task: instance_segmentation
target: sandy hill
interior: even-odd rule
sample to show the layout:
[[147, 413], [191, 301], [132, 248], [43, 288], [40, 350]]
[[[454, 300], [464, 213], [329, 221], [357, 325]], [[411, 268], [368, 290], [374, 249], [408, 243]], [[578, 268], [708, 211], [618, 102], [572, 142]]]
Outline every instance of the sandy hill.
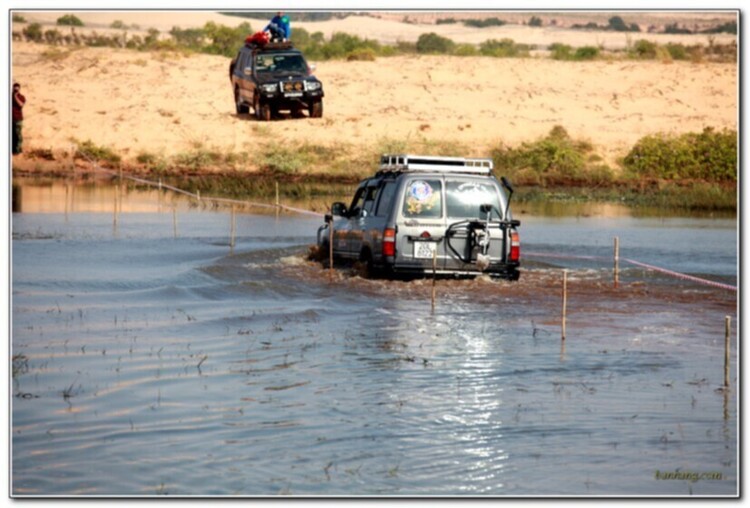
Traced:
[[[28, 100], [24, 131], [27, 147], [69, 150], [74, 139], [114, 148], [130, 159], [143, 152], [171, 155], [202, 147], [224, 151], [252, 153], [259, 143], [274, 141], [306, 142], [332, 146], [368, 147], [385, 139], [421, 139], [458, 142], [472, 148], [472, 155], [484, 155], [500, 142], [513, 145], [544, 135], [555, 125], [563, 125], [573, 136], [589, 140], [611, 165], [641, 137], [656, 132], [677, 133], [701, 130], [705, 127], [738, 128], [738, 67], [734, 64], [647, 61], [558, 62], [547, 59], [498, 59], [478, 57], [412, 56], [381, 58], [374, 62], [319, 61], [316, 74], [324, 83], [326, 95], [323, 119], [292, 119], [263, 123], [235, 114], [227, 71], [229, 58], [197, 54], [189, 57], [103, 48], [55, 49], [36, 44], [15, 41], [12, 46], [12, 78], [22, 83]], [[89, 23], [109, 24], [113, 20], [166, 27], [190, 21], [198, 26], [220, 14], [203, 12], [169, 13], [138, 18], [139, 13], [79, 13]], [[355, 33], [378, 22], [378, 33], [406, 38], [415, 25], [353, 16], [342, 29]], [[513, 30], [530, 31], [535, 29], [518, 25]], [[33, 16], [59, 16], [35, 12]]]

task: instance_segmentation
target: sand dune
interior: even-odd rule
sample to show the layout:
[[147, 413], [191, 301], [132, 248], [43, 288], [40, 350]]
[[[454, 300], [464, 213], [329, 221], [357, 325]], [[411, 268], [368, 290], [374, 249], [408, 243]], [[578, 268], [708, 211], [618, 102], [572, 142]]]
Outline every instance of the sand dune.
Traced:
[[[62, 49], [66, 57], [50, 55], [48, 46], [17, 42], [12, 44], [12, 78], [22, 83], [27, 97], [25, 131], [26, 147], [69, 150], [73, 139], [115, 148], [127, 159], [143, 152], [172, 155], [200, 147], [251, 154], [258, 143], [273, 140], [305, 141], [330, 146], [341, 144], [365, 147], [385, 138], [401, 138], [457, 141], [471, 147], [472, 155], [486, 155], [491, 147], [501, 142], [513, 145], [547, 134], [554, 125], [562, 125], [573, 135], [590, 141], [611, 165], [641, 137], [650, 133], [700, 131], [705, 127], [738, 128], [738, 69], [735, 64], [635, 61], [558, 62], [547, 59], [498, 59], [478, 57], [412, 56], [381, 58], [374, 62], [319, 61], [316, 75], [323, 81], [326, 93], [324, 118], [261, 122], [235, 115], [228, 73], [229, 58], [197, 54], [190, 57], [104, 48]], [[130, 23], [123, 13], [109, 13], [108, 17]], [[390, 23], [411, 26], [382, 19], [384, 34]], [[352, 22], [372, 22], [372, 18], [352, 18]]]

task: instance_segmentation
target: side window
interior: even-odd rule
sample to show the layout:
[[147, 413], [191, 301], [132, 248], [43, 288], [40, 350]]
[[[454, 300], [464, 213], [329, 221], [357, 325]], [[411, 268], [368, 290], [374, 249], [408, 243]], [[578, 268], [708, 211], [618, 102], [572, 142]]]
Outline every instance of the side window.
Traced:
[[250, 65], [250, 57], [249, 59], [250, 54], [246, 52], [242, 52], [244, 53], [241, 53], [238, 61], [238, 69], [239, 73], [244, 75], [244, 69]]
[[396, 186], [394, 181], [388, 181], [382, 187], [380, 193], [380, 197], [375, 214], [376, 216], [381, 217], [387, 216], [391, 208]]
[[402, 213], [406, 217], [424, 218], [429, 217], [433, 218], [442, 216], [442, 184], [440, 180], [424, 179], [416, 179], [409, 182], [406, 187], [406, 191]]
[[349, 217], [358, 217], [362, 209], [364, 202], [366, 188], [362, 188], [358, 189], [354, 197], [351, 205], [349, 209]]
[[370, 187], [366, 190], [364, 203], [363, 208], [367, 213], [368, 215], [372, 214], [373, 209], [379, 192], [379, 187]]

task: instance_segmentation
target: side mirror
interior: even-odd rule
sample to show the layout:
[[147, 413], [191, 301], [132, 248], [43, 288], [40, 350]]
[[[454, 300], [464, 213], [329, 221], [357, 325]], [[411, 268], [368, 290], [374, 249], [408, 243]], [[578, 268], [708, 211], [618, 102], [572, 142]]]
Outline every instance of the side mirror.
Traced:
[[480, 212], [483, 214], [487, 214], [491, 212], [493, 208], [494, 207], [490, 204], [483, 204], [481, 205], [480, 206]]
[[346, 206], [344, 203], [340, 202], [336, 202], [332, 204], [331, 209], [331, 214], [334, 216], [339, 216], [346, 217], [347, 215], [347, 211]]
[[329, 213], [328, 213], [324, 215], [324, 221], [326, 224], [330, 224], [332, 222], [333, 218], [331, 214]]
[[309, 70], [311, 74], [313, 72], [317, 69], [316, 64], [309, 64]]
[[252, 68], [250, 67], [245, 67], [243, 71], [244, 74], [247, 75], [252, 75]]

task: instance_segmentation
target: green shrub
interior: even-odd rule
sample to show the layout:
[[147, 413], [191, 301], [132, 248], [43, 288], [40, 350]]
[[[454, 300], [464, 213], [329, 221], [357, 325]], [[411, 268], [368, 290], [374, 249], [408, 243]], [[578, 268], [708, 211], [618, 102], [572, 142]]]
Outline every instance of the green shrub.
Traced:
[[282, 144], [273, 144], [264, 148], [256, 162], [261, 169], [267, 171], [274, 173], [287, 174], [295, 174], [309, 163], [309, 156], [297, 147], [289, 146]]
[[530, 46], [522, 44], [517, 44], [511, 39], [505, 38], [499, 41], [494, 39], [487, 40], [480, 44], [479, 49], [481, 55], [497, 57], [524, 57], [529, 56]]
[[43, 38], [43, 31], [40, 23], [32, 23], [24, 28], [22, 32], [26, 39], [35, 42], [42, 42]]
[[494, 26], [502, 26], [508, 23], [496, 17], [479, 20], [475, 19], [464, 20], [464, 25], [469, 27], [482, 28]]
[[457, 19], [450, 17], [452, 18], [441, 18], [436, 21], [437, 26], [438, 25], [445, 24], [453, 24], [457, 23]]
[[173, 161], [176, 165], [194, 170], [215, 166], [220, 164], [223, 162], [223, 158], [220, 153], [206, 149], [199, 145], [189, 152], [184, 152], [177, 154], [173, 157]]
[[127, 26], [123, 21], [119, 20], [115, 20], [110, 24], [110, 28], [115, 29], [127, 29]]
[[637, 177], [656, 178], [669, 180], [686, 179], [697, 179], [715, 182], [732, 182], [737, 180], [737, 131], [731, 130], [715, 131], [711, 128], [706, 128], [700, 133], [688, 133], [678, 136], [669, 136], [660, 134], [648, 136], [640, 139], [623, 160], [623, 165], [630, 174]]
[[371, 48], [358, 48], [348, 53], [346, 57], [347, 61], [376, 61], [376, 55], [375, 51]]
[[111, 163], [116, 165], [120, 163], [121, 157], [110, 148], [96, 145], [90, 140], [88, 140], [77, 144], [77, 150], [75, 154], [75, 158], [83, 159], [91, 161], [106, 162]]
[[456, 46], [453, 52], [454, 55], [461, 56], [478, 56], [479, 52], [476, 46], [472, 44], [462, 43]]
[[737, 35], [738, 31], [737, 21], [731, 21], [715, 27], [702, 31], [702, 33], [710, 34], [721, 33], [727, 33]]
[[81, 19], [74, 15], [70, 14], [65, 14], [67, 15], [62, 16], [56, 20], [56, 25], [67, 26], [76, 26], [80, 27], [85, 26]]
[[610, 182], [612, 178], [611, 170], [606, 166], [599, 164], [589, 166], [587, 160], [591, 159], [593, 148], [589, 142], [572, 140], [566, 130], [560, 126], [555, 126], [547, 136], [534, 142], [525, 142], [516, 148], [509, 148], [502, 145], [491, 152], [498, 171], [508, 174], [520, 184], [545, 185], [560, 185], [601, 184]]
[[666, 52], [667, 51], [672, 59], [679, 60], [688, 60], [690, 56], [689, 55], [688, 50], [683, 44], [675, 43], [669, 43], [665, 45]]
[[528, 26], [533, 27], [541, 27], [543, 24], [541, 18], [540, 18], [536, 16], [532, 16], [528, 22]]
[[560, 43], [552, 43], [548, 48], [551, 54], [551, 58], [558, 60], [568, 60], [572, 59], [572, 46]]
[[15, 14], [15, 12], [12, 16], [12, 22], [22, 23], [26, 23], [26, 21], [25, 17], [19, 14]]
[[657, 54], [657, 44], [648, 40], [640, 39], [635, 43], [633, 47], [630, 51], [630, 55], [636, 58], [643, 59], [652, 59], [656, 58]]
[[421, 34], [419, 37], [416, 44], [416, 51], [419, 53], [424, 53], [451, 54], [455, 47], [455, 43], [450, 39], [439, 35], [433, 32]]
[[596, 59], [599, 55], [599, 50], [597, 47], [589, 46], [582, 46], [584, 47], [577, 48], [573, 56], [573, 60], [591, 60]]
[[211, 54], [223, 55], [230, 58], [235, 56], [239, 47], [244, 41], [246, 36], [252, 32], [250, 24], [245, 22], [233, 28], [217, 24], [211, 21], [206, 23], [203, 28], [203, 32], [208, 43], [201, 50]]

